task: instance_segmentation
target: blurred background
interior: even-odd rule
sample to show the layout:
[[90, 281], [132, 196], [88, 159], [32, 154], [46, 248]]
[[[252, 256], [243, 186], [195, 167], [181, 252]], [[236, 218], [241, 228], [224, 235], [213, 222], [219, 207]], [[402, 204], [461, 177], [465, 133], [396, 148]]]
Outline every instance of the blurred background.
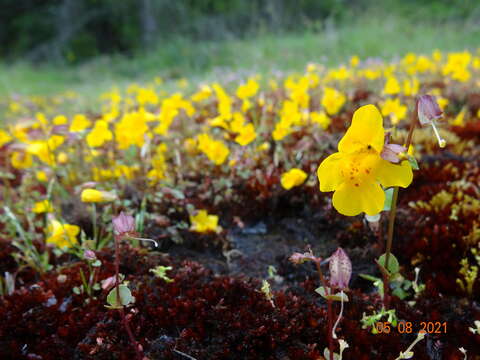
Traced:
[[334, 65], [348, 62], [349, 56], [393, 58], [403, 56], [408, 52], [429, 53], [435, 50], [459, 50], [480, 48], [480, 0], [211, 0], [1, 0], [0, 21], [0, 95], [49, 93], [67, 90], [89, 91], [133, 81], [145, 81], [159, 75], [165, 80], [187, 78], [199, 79], [219, 76], [227, 69], [237, 71], [243, 69], [256, 72], [301, 70], [309, 61]]

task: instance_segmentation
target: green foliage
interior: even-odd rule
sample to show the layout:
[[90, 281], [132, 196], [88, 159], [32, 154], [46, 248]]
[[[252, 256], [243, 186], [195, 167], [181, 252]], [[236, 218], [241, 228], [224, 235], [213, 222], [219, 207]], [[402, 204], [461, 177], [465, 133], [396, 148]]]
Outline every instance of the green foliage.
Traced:
[[[249, 0], [188, 0], [180, 1], [158, 0], [21, 0], [4, 0], [2, 6], [6, 11], [0, 12], [0, 21], [2, 28], [0, 35], [0, 56], [11, 59], [25, 57], [33, 61], [50, 60], [61, 60], [67, 63], [73, 63], [102, 54], [121, 53], [130, 55], [180, 38], [195, 42], [199, 40], [225, 40], [250, 38], [261, 33], [311, 30], [318, 31], [329, 29], [337, 22], [351, 23], [360, 14], [368, 14], [369, 18], [380, 18], [393, 13], [414, 23], [429, 21], [434, 22], [449, 20], [463, 22], [479, 17], [480, 5], [473, 0], [453, 1], [415, 0], [388, 0], [381, 2], [370, 0], [359, 0], [352, 2], [345, 0]], [[176, 52], [175, 62], [185, 56], [190, 59], [189, 55]]]

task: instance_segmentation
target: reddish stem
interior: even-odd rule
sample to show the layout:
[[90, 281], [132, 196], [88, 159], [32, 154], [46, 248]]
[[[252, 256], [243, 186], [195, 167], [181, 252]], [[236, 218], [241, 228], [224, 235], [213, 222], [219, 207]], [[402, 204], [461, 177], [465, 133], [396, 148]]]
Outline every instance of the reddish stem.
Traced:
[[[387, 238], [385, 257], [385, 269], [388, 271], [391, 249], [393, 241], [393, 235], [397, 204], [399, 188], [395, 187], [392, 199], [391, 210], [390, 208], [389, 218]], [[406, 149], [407, 153], [412, 142], [413, 134], [418, 121], [418, 99], [415, 106], [415, 110], [412, 117], [409, 130], [405, 144]], [[389, 303], [389, 278], [388, 274], [382, 272], [383, 276], [383, 280], [384, 296], [383, 301], [385, 309], [388, 309]]]
[[123, 305], [121, 305], [121, 301], [119, 289], [120, 281], [120, 275], [119, 270], [120, 262], [119, 245], [121, 238], [115, 234], [114, 238], [115, 242], [115, 277], [116, 299], [116, 303], [122, 307], [118, 310], [122, 319], [123, 324], [129, 337], [130, 341], [135, 349], [137, 360], [142, 360], [143, 358], [142, 352], [140, 349], [139, 345], [135, 339], [131, 330], [127, 317], [126, 317]]
[[[334, 355], [334, 347], [332, 334], [333, 322], [332, 300], [327, 297], [327, 314], [328, 324], [327, 328], [328, 334], [327, 333], [328, 341], [329, 354], [330, 360], [334, 360], [333, 353]], [[323, 275], [321, 268], [320, 260], [315, 258], [315, 262], [320, 280], [325, 290], [325, 295], [331, 295], [331, 290], [328, 286], [327, 282]]]

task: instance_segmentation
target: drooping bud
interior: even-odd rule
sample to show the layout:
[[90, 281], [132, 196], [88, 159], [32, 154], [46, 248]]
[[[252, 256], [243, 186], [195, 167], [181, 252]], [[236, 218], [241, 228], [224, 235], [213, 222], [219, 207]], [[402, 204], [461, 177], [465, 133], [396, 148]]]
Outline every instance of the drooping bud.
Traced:
[[330, 278], [330, 285], [342, 289], [342, 290], [348, 287], [352, 272], [352, 265], [350, 260], [348, 256], [340, 246], [332, 255], [329, 262]]
[[430, 95], [421, 95], [418, 100], [418, 117], [421, 125], [425, 125], [429, 124], [434, 120], [439, 119], [443, 113], [438, 104], [434, 96]]
[[440, 136], [435, 124], [435, 120], [439, 119], [443, 114], [434, 96], [430, 95], [423, 95], [419, 97], [417, 104], [418, 112], [418, 118], [421, 125], [431, 125], [437, 138], [440, 147], [442, 148], [446, 146], [446, 141], [442, 138]]
[[113, 225], [114, 231], [116, 235], [124, 235], [130, 233], [134, 233], [135, 231], [135, 219], [130, 215], [124, 214], [126, 213], [121, 212], [118, 216], [113, 219]]

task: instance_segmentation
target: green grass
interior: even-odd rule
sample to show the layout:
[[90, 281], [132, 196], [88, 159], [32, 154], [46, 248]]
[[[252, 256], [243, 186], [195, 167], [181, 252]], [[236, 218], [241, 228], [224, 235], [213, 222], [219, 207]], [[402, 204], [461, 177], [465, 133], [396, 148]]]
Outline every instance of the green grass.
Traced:
[[383, 17], [372, 14], [369, 18], [365, 17], [344, 22], [341, 26], [331, 23], [322, 24], [323, 31], [310, 31], [305, 33], [273, 34], [260, 35], [252, 39], [217, 42], [205, 42], [197, 43], [183, 39], [161, 44], [153, 51], [130, 58], [119, 56], [102, 57], [80, 65], [72, 66], [62, 66], [46, 65], [36, 67], [25, 63], [6, 64], [0, 65], [0, 98], [17, 94], [26, 95], [50, 95], [72, 90], [79, 93], [83, 100], [78, 106], [95, 107], [95, 100], [100, 93], [109, 89], [113, 86], [123, 87], [132, 82], [148, 82], [158, 75], [168, 80], [186, 77], [195, 82], [222, 79], [225, 72], [245, 70], [260, 73], [268, 73], [274, 70], [293, 71], [302, 70], [308, 62], [320, 62], [329, 65], [335, 65], [347, 61], [351, 55], [356, 54], [363, 59], [369, 57], [380, 57], [388, 59], [399, 57], [410, 51], [418, 53], [429, 53], [436, 48], [445, 51], [460, 51], [466, 49], [476, 50], [480, 36], [480, 27], [476, 26], [474, 21], [420, 22], [411, 22], [394, 15]]

